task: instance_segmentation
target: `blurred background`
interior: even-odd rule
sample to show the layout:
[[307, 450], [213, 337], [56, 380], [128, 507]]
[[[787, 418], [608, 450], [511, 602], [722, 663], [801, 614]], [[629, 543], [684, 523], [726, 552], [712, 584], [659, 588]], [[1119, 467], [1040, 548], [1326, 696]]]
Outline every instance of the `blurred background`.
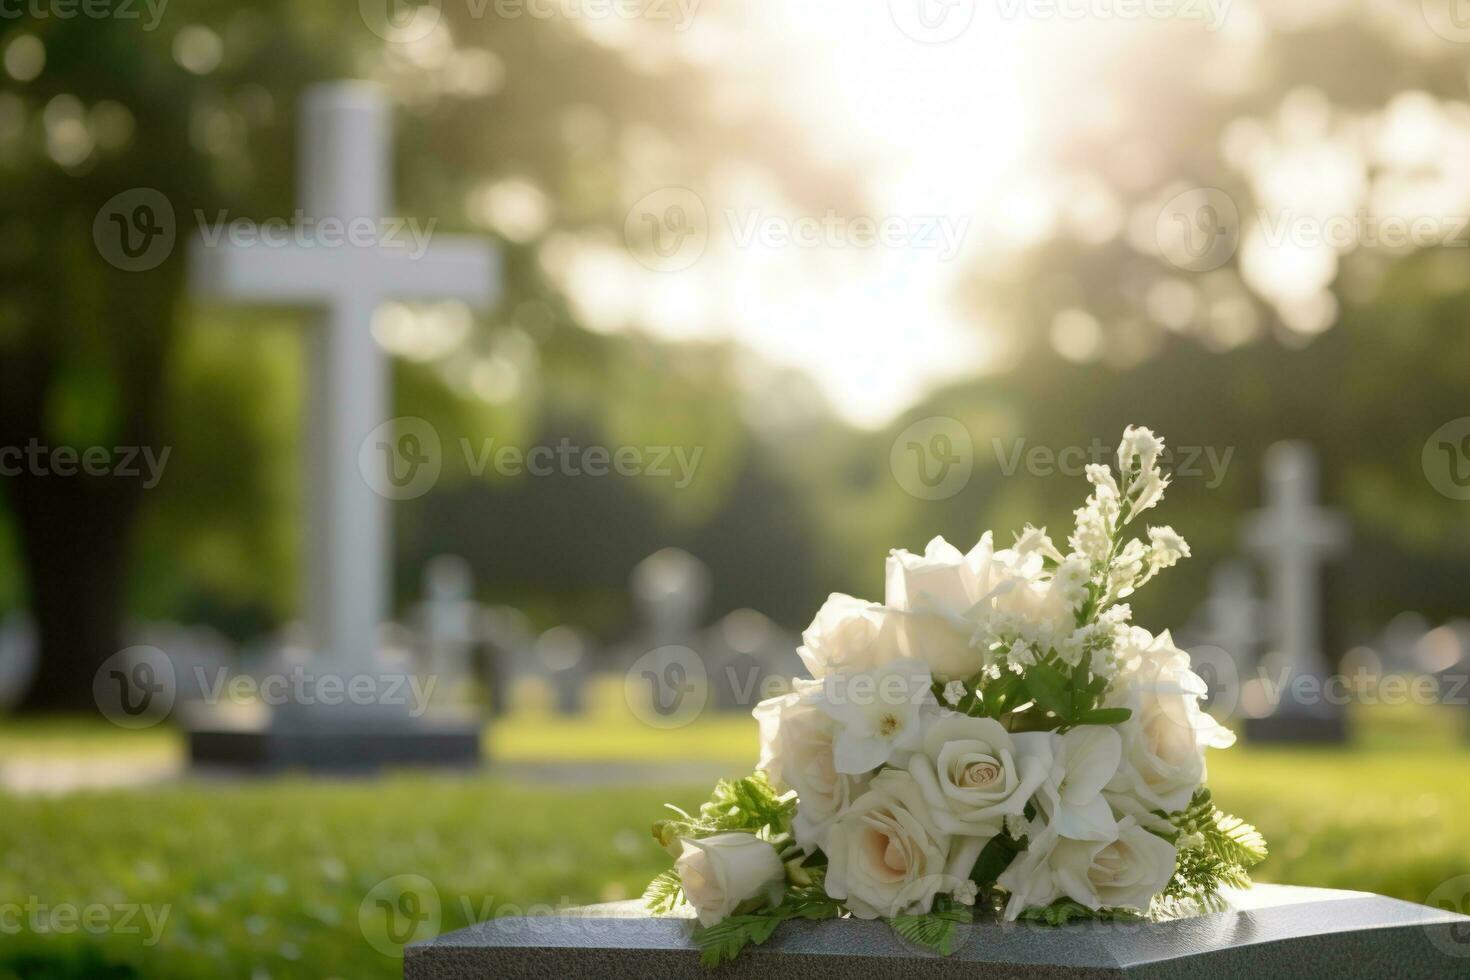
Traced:
[[[1028, 521], [1063, 537], [1086, 491], [1082, 464], [1107, 461], [1125, 424], [1149, 425], [1172, 446], [1175, 480], [1158, 515], [1188, 538], [1194, 555], [1132, 600], [1137, 621], [1190, 645], [1244, 744], [1211, 760], [1217, 800], [1259, 824], [1274, 847], [1261, 878], [1368, 890], [1462, 909], [1470, 892], [1470, 851], [1457, 818], [1470, 803], [1470, 399], [1470, 27], [1452, 0], [1181, 0], [1171, 3], [891, 0], [773, 5], [731, 0], [371, 0], [355, 3], [35, 0], [0, 23], [0, 903], [0, 976], [398, 976], [403, 942], [524, 908], [634, 897], [667, 860], [646, 835], [663, 799], [695, 805], [714, 777], [755, 761], [750, 706], [798, 670], [797, 637], [830, 591], [881, 598], [884, 554], [942, 534], [965, 549], [992, 527], [1001, 546]], [[438, 683], [434, 708], [483, 728], [483, 765], [453, 774], [388, 767], [369, 777], [290, 770], [268, 778], [189, 765], [195, 711], [258, 707], [266, 679], [309, 669], [310, 482], [329, 446], [311, 437], [313, 304], [223, 297], [201, 286], [200, 252], [250, 226], [300, 227], [301, 96], [337, 78], [372, 81], [392, 108], [390, 212], [401, 239], [476, 238], [500, 263], [491, 303], [384, 296], [362, 323], [390, 364], [391, 413], [432, 475], [380, 490], [391, 521], [391, 600], [372, 667]], [[169, 706], [139, 717], [105, 696], [110, 670], [168, 672]], [[1279, 724], [1281, 670], [1334, 679], [1293, 724]], [[411, 894], [422, 913], [403, 932], [374, 903]], [[104, 908], [93, 930], [55, 911]]]

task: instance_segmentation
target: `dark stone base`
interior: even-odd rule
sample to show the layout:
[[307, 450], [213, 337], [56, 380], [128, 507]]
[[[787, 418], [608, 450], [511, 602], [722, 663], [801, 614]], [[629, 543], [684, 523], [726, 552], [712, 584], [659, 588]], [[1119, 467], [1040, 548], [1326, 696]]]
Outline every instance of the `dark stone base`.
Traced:
[[1253, 744], [1283, 743], [1288, 744], [1343, 744], [1347, 737], [1345, 718], [1341, 713], [1333, 715], [1277, 713], [1261, 718], [1249, 718], [1245, 720], [1244, 730], [1246, 741]]
[[405, 980], [547, 980], [593, 976], [602, 980], [690, 980], [793, 977], [805, 980], [976, 980], [982, 978], [1017, 980], [1253, 980], [1282, 977], [1343, 980], [1433, 980], [1470, 974], [1470, 917], [1364, 893], [1264, 885], [1243, 894], [1232, 910], [1175, 920], [1144, 923], [1076, 922], [1060, 927], [984, 921], [962, 931], [956, 953], [946, 959], [904, 943], [886, 922], [851, 919], [787, 922], [763, 945], [749, 947], [735, 963], [715, 973], [701, 966], [688, 919], [648, 917], [637, 901], [590, 907], [542, 917], [495, 918], [404, 949]]
[[198, 727], [188, 733], [190, 761], [195, 768], [214, 768], [268, 774], [299, 770], [333, 773], [372, 773], [387, 768], [474, 767], [480, 765], [482, 726], [474, 723], [449, 722], [393, 723], [376, 725], [366, 720], [345, 720], [336, 723], [308, 726], [269, 725], [257, 728]]

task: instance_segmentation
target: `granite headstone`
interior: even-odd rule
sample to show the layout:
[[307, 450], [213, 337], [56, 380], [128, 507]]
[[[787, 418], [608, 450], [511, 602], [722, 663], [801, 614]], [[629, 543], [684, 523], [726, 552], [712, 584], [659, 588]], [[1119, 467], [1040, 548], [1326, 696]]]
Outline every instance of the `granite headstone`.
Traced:
[[404, 949], [405, 980], [559, 980], [566, 977], [628, 978], [799, 977], [803, 980], [882, 980], [917, 977], [1015, 978], [1019, 980], [1079, 980], [1083, 978], [1197, 978], [1254, 980], [1286, 976], [1345, 979], [1374, 977], [1419, 978], [1470, 976], [1470, 916], [1359, 892], [1263, 885], [1239, 894], [1228, 911], [1150, 923], [1074, 923], [1061, 927], [995, 922], [975, 923], [954, 955], [943, 958], [908, 945], [883, 921], [786, 922], [765, 945], [748, 948], [736, 962], [714, 973], [701, 966], [689, 919], [649, 917], [635, 901], [588, 907], [549, 916], [493, 919]]

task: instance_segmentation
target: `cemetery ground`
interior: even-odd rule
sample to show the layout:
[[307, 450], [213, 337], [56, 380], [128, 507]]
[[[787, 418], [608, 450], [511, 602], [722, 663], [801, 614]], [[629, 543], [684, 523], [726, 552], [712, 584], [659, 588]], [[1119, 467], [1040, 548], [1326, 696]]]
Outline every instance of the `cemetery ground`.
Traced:
[[[358, 914], [375, 885], [396, 875], [422, 875], [438, 894], [440, 931], [493, 915], [636, 896], [648, 878], [668, 865], [646, 832], [665, 801], [695, 807], [709, 788], [705, 782], [648, 779], [659, 764], [705, 759], [733, 774], [747, 770], [755, 755], [755, 724], [743, 715], [711, 715], [675, 732], [652, 729], [606, 704], [575, 720], [529, 711], [496, 723], [487, 734], [496, 763], [482, 775], [404, 774], [357, 780], [179, 779], [145, 787], [0, 795], [0, 900], [48, 906], [106, 907], [108, 929], [7, 932], [0, 944], [0, 977], [398, 977], [402, 965], [366, 941]], [[1212, 755], [1210, 781], [1223, 808], [1251, 815], [1274, 845], [1259, 879], [1372, 891], [1421, 903], [1441, 881], [1470, 872], [1470, 840], [1463, 832], [1470, 799], [1464, 713], [1447, 709], [1379, 709], [1359, 709], [1354, 744], [1347, 749], [1236, 748]], [[181, 736], [167, 727], [127, 733], [96, 722], [10, 722], [0, 727], [0, 759], [65, 760], [84, 754], [123, 766], [182, 755]], [[167, 912], [152, 944], [146, 911], [157, 919]], [[137, 906], [129, 931], [120, 927], [124, 909]], [[634, 782], [612, 779], [623, 766]]]

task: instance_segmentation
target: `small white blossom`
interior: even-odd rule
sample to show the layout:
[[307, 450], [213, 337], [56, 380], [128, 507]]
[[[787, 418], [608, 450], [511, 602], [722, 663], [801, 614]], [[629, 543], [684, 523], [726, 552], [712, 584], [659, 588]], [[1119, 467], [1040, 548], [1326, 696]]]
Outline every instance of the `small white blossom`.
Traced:
[[978, 898], [978, 885], [972, 880], [964, 878], [955, 888], [951, 894], [954, 901], [962, 905], [973, 906]]
[[1110, 506], [1115, 513], [1121, 493], [1110, 468], [1102, 464], [1088, 464], [1085, 468], [1085, 476], [1095, 489], [1094, 496], [1105, 507]]
[[1121, 494], [1131, 502], [1130, 518], [1155, 505], [1162, 496], [1169, 482], [1158, 469], [1158, 458], [1164, 447], [1163, 441], [1146, 428], [1129, 426], [1125, 431], [1118, 450], [1119, 467], [1122, 475]]
[[1025, 556], [1033, 554], [1038, 554], [1057, 562], [1063, 561], [1063, 557], [1047, 534], [1045, 527], [1038, 529], [1028, 523], [1020, 534], [1015, 535], [1015, 543], [1012, 550], [1018, 555]]
[[1149, 563], [1156, 568], [1166, 568], [1174, 566], [1182, 558], [1191, 556], [1187, 542], [1171, 526], [1148, 527], [1150, 543], [1148, 558]]
[[1053, 575], [1053, 586], [1066, 604], [1075, 607], [1087, 598], [1087, 586], [1089, 582], [1091, 570], [1089, 562], [1079, 557], [1072, 557], [1062, 562]]
[[1087, 504], [1074, 512], [1076, 522], [1073, 532], [1069, 538], [1070, 549], [1094, 563], [1100, 564], [1106, 560], [1112, 544], [1111, 524], [1093, 498], [1089, 498]]
[[1162, 497], [1170, 481], [1155, 468], [1142, 474], [1129, 488], [1129, 495], [1133, 502], [1130, 518], [1156, 505]]
[[968, 692], [964, 682], [960, 680], [951, 680], [945, 686], [943, 690], [943, 697], [946, 703], [952, 706], [958, 706], [961, 701], [967, 696]]
[[1087, 630], [1083, 628], [1075, 631], [1052, 646], [1055, 651], [1066, 664], [1073, 665], [1079, 661], [1085, 649]]
[[1107, 590], [1110, 596], [1122, 598], [1128, 596], [1142, 583], [1141, 578], [1144, 573], [1144, 564], [1148, 553], [1142, 542], [1135, 538], [1126, 543], [1113, 560], [1108, 573]]
[[1136, 464], [1142, 472], [1155, 468], [1159, 455], [1163, 448], [1163, 441], [1146, 427], [1127, 426], [1118, 449], [1119, 468], [1126, 477]]
[[1022, 640], [1016, 640], [1007, 651], [1007, 659], [1010, 664], [1024, 666], [1035, 662], [1036, 658], [1035, 651]]
[[1092, 653], [1090, 665], [1091, 672], [1096, 676], [1103, 677], [1112, 677], [1117, 671], [1119, 659], [1115, 649], [1111, 647], [1104, 647], [1096, 650]]

